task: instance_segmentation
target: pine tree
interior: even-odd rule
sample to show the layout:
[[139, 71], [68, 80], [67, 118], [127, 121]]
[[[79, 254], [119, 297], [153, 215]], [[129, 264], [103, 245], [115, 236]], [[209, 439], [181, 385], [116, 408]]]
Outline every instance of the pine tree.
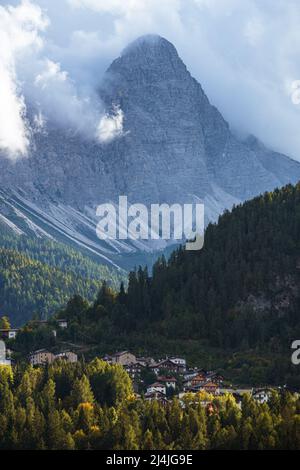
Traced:
[[73, 386], [72, 395], [72, 400], [75, 407], [79, 406], [82, 403], [93, 403], [94, 401], [94, 396], [92, 391], [91, 388], [89, 380], [85, 374], [84, 373], [80, 379], [76, 379]]
[[5, 329], [7, 330], [11, 328], [10, 320], [9, 319], [7, 316], [2, 316], [0, 319], [0, 329]]

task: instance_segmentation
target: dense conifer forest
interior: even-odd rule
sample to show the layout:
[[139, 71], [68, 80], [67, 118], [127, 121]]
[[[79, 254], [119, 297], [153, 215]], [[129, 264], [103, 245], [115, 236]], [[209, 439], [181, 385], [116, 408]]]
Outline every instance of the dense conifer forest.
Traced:
[[205, 394], [186, 395], [182, 402], [175, 398], [166, 405], [135, 398], [131, 386], [131, 381], [120, 365], [112, 366], [95, 358], [92, 362], [71, 364], [60, 361], [43, 368], [21, 367], [12, 368], [4, 366], [0, 367], [0, 449], [84, 449], [145, 450], [162, 449], [166, 450], [243, 449], [300, 449], [300, 400], [288, 393], [280, 395], [274, 392], [268, 404], [259, 404], [249, 396], [245, 396], [240, 408], [232, 396], [215, 397]]
[[0, 311], [2, 315], [8, 315], [14, 326], [21, 325], [32, 318], [46, 318], [54, 313], [61, 307], [65, 305], [70, 296], [78, 294], [91, 300], [95, 297], [103, 280], [108, 279], [111, 286], [116, 289], [124, 277], [124, 273], [97, 263], [79, 252], [57, 242], [38, 238], [34, 239], [24, 236], [15, 236], [8, 232], [4, 227], [0, 225]]

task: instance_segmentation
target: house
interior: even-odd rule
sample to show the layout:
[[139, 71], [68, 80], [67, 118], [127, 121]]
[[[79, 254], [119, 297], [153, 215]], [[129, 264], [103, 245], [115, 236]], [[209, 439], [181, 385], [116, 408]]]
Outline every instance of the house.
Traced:
[[223, 383], [224, 379], [224, 377], [219, 374], [215, 371], [208, 371], [206, 374], [207, 379], [214, 382], [215, 383], [219, 384], [219, 385]]
[[207, 380], [205, 375], [201, 373], [199, 373], [194, 377], [192, 378], [190, 382], [191, 382], [191, 386], [194, 387], [198, 385], [206, 382], [206, 380]]
[[217, 374], [213, 377], [213, 381], [219, 385], [222, 385], [224, 381], [224, 377], [222, 375], [218, 374]]
[[159, 363], [154, 363], [148, 366], [150, 368], [148, 369], [155, 373], [155, 375], [158, 375], [160, 370], [159, 365]]
[[160, 402], [163, 406], [166, 406], [168, 403], [168, 401], [163, 393], [159, 392], [154, 392], [148, 393], [148, 391], [145, 395], [145, 400], [148, 401], [156, 401]]
[[71, 351], [65, 351], [55, 355], [55, 360], [58, 359], [65, 360], [70, 363], [75, 363], [78, 361], [78, 357], [77, 354]]
[[145, 367], [155, 364], [155, 360], [151, 357], [137, 357], [137, 362], [141, 364]]
[[123, 366], [125, 366], [136, 363], [137, 361], [136, 356], [133, 354], [127, 351], [121, 351], [123, 352], [118, 352], [111, 356], [111, 363], [114, 364], [119, 364]]
[[259, 403], [264, 404], [262, 403], [267, 403], [271, 397], [272, 393], [272, 389], [268, 388], [260, 388], [262, 389], [257, 389], [254, 391], [253, 392], [252, 396], [254, 400], [255, 400]]
[[212, 382], [206, 382], [205, 384], [200, 387], [200, 391], [205, 391], [205, 392], [210, 394], [215, 395], [219, 393], [219, 386], [216, 384]]
[[57, 322], [59, 327], [63, 329], [67, 328], [68, 327], [68, 323], [67, 320], [63, 319], [58, 319]]
[[189, 390], [198, 388], [202, 386], [206, 381], [206, 376], [202, 373], [197, 373], [196, 375], [189, 379], [184, 382], [184, 390]]
[[11, 364], [11, 363], [10, 359], [7, 359], [6, 350], [6, 346], [4, 342], [0, 340], [0, 365], [10, 366]]
[[11, 329], [0, 329], [0, 336], [4, 339], [15, 339], [19, 330], [18, 329], [14, 329], [10, 328]]
[[166, 385], [163, 384], [158, 382], [155, 382], [147, 387], [147, 394], [151, 394], [156, 393], [156, 392], [161, 393], [164, 395], [166, 395]]
[[139, 362], [138, 362], [127, 365], [124, 366], [124, 367], [126, 371], [132, 380], [133, 380], [140, 377], [141, 373], [144, 368], [144, 365]]
[[29, 361], [31, 365], [42, 365], [48, 363], [52, 363], [55, 359], [55, 355], [47, 350], [45, 349], [41, 349], [30, 353], [29, 357]]
[[183, 378], [185, 382], [189, 381], [190, 380], [198, 375], [198, 370], [196, 369], [192, 369], [185, 371], [183, 375]]
[[158, 377], [157, 381], [162, 384], [164, 384], [167, 388], [171, 388], [175, 389], [176, 387], [177, 380], [173, 377], [168, 377], [160, 376], [162, 377]]
[[180, 372], [181, 368], [179, 365], [169, 359], [165, 359], [155, 364], [150, 365], [149, 367], [157, 376], [160, 370], [166, 370], [168, 371], [177, 373]]
[[170, 357], [169, 359], [178, 366], [179, 371], [183, 372], [184, 371], [186, 370], [186, 360], [184, 358], [176, 357]]
[[217, 373], [213, 370], [209, 370], [205, 372], [207, 373], [206, 374], [207, 378], [208, 378], [212, 379], [216, 374]]

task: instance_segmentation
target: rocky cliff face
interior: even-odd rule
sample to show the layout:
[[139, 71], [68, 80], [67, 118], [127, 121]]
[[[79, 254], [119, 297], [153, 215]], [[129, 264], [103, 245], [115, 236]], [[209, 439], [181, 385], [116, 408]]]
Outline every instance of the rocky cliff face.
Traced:
[[146, 36], [137, 40], [125, 49], [121, 56], [111, 64], [99, 89], [99, 93], [109, 112], [119, 107], [124, 114], [124, 126], [122, 135], [111, 142], [104, 144], [88, 141], [79, 136], [57, 128], [49, 122], [45, 133], [34, 135], [30, 157], [13, 165], [4, 159], [0, 158], [0, 182], [2, 190], [2, 208], [0, 198], [0, 211], [18, 227], [20, 214], [16, 214], [16, 207], [23, 216], [23, 224], [35, 223], [53, 236], [58, 235], [88, 247], [109, 259], [118, 253], [131, 252], [137, 249], [149, 249], [149, 245], [133, 246], [127, 243], [102, 244], [95, 238], [95, 207], [100, 203], [118, 200], [119, 195], [127, 195], [130, 201], [144, 203], [205, 201], [207, 220], [214, 220], [220, 212], [238, 202], [252, 197], [262, 192], [300, 179], [300, 164], [283, 155], [268, 150], [253, 137], [242, 143], [231, 132], [228, 124], [216, 108], [211, 105], [200, 85], [189, 73], [173, 45], [163, 38], [156, 36]]
[[105, 157], [112, 158], [123, 167], [120, 173], [121, 180], [128, 193], [137, 189], [138, 195], [143, 193], [142, 188], [149, 188], [149, 196], [152, 201], [154, 197], [165, 200], [172, 200], [189, 198], [191, 194], [204, 198], [208, 196], [214, 197], [215, 189], [220, 189], [232, 197], [243, 200], [261, 192], [292, 181], [297, 181], [300, 175], [300, 165], [284, 156], [267, 150], [262, 145], [238, 141], [231, 132], [229, 126], [215, 107], [211, 105], [200, 85], [189, 73], [172, 45], [164, 39], [153, 36], [138, 39], [125, 50], [122, 56], [113, 62], [107, 73], [105, 101], [108, 107], [113, 103], [119, 105], [125, 114], [125, 129], [128, 133], [124, 138], [122, 144], [114, 141]]

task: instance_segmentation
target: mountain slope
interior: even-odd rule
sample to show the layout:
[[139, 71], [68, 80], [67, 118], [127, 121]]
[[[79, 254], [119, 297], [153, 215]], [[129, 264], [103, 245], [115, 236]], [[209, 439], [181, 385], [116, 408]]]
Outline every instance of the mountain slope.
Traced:
[[[289, 347], [291, 342], [300, 332], [300, 318], [298, 312], [300, 300], [300, 273], [299, 269], [300, 255], [300, 183], [295, 187], [290, 185], [247, 202], [222, 216], [217, 225], [209, 225], [206, 232], [203, 251], [193, 253], [181, 249], [173, 254], [168, 264], [160, 260], [154, 267], [153, 279], [144, 285], [144, 280], [137, 279], [137, 289], [146, 290], [139, 298], [147, 297], [151, 300], [146, 312], [142, 304], [135, 305], [131, 315], [140, 315], [158, 322], [165, 320], [174, 331], [174, 324], [178, 326], [175, 332], [183, 337], [209, 338], [212, 345], [235, 348], [248, 347], [264, 347], [272, 338], [276, 338]], [[164, 329], [168, 336], [168, 328]]]
[[3, 221], [18, 233], [26, 225], [25, 232], [37, 236], [51, 237], [88, 251], [102, 262], [120, 266], [129, 266], [131, 254], [135, 263], [139, 253], [141, 263], [145, 253], [167, 248], [166, 242], [154, 243], [139, 241], [101, 241], [97, 239], [95, 231], [97, 220], [95, 213], [97, 205], [106, 202], [117, 202], [119, 195], [128, 195], [130, 202], [151, 203], [204, 201], [207, 221], [215, 220], [223, 211], [266, 190], [289, 183], [296, 183], [300, 178], [300, 164], [282, 155], [267, 149], [254, 139], [241, 142], [232, 133], [228, 124], [216, 108], [211, 105], [200, 85], [189, 73], [173, 45], [161, 37], [151, 35], [140, 38], [126, 48], [119, 58], [112, 63], [99, 87], [99, 96], [105, 103], [108, 115], [113, 115], [117, 109], [122, 111], [124, 118], [122, 135], [112, 141], [103, 144], [83, 138], [81, 134], [62, 129], [49, 119], [44, 130], [33, 133], [29, 157], [13, 164], [7, 158], [0, 158], [0, 184], [1, 190], [0, 211]]
[[[298, 369], [291, 364], [291, 343], [300, 336], [300, 235], [300, 184], [294, 186], [290, 185], [247, 202], [220, 217], [219, 223], [208, 225], [203, 251], [191, 252], [180, 249], [175, 251], [168, 262], [162, 258], [154, 265], [152, 278], [148, 276], [147, 270], [140, 269], [130, 274], [128, 292], [120, 291], [117, 298], [102, 290], [94, 305], [84, 311], [79, 310], [76, 302], [71, 302], [62, 315], [68, 317], [80, 337], [81, 333], [98, 343], [100, 352], [106, 352], [115, 347], [123, 347], [158, 355], [169, 354], [189, 355], [198, 365], [201, 357], [207, 368], [220, 363], [225, 369], [235, 364], [239, 369], [239, 378], [245, 383], [297, 383], [300, 388]], [[103, 335], [104, 325], [107, 331]]]
[[80, 294], [92, 300], [104, 280], [109, 280], [109, 284], [116, 290], [119, 286], [121, 281], [125, 279], [125, 272], [98, 264], [80, 253], [62, 244], [42, 238], [31, 238], [23, 235], [13, 236], [0, 222], [0, 315], [8, 315], [14, 326], [19, 326], [34, 317], [45, 319], [59, 308], [64, 306], [71, 295]]

